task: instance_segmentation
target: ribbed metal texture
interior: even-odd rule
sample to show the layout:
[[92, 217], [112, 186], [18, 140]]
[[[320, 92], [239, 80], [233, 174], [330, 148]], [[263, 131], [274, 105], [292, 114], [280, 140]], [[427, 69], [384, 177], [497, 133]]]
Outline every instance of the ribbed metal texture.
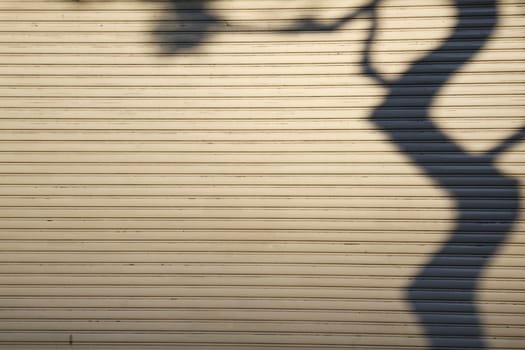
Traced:
[[[372, 16], [368, 11], [334, 29], [307, 27], [315, 23], [329, 26], [369, 2], [340, 0], [90, 1], [0, 1], [0, 349], [188, 349], [192, 350], [373, 349], [523, 349], [525, 342], [525, 228], [523, 214], [516, 216], [517, 181], [525, 179], [525, 144], [518, 142], [524, 121], [524, 0], [498, 0], [495, 11], [491, 1], [401, 0], [383, 1], [377, 6], [375, 36], [371, 41]], [[373, 79], [363, 60], [367, 51], [378, 76], [397, 84], [390, 86]]]

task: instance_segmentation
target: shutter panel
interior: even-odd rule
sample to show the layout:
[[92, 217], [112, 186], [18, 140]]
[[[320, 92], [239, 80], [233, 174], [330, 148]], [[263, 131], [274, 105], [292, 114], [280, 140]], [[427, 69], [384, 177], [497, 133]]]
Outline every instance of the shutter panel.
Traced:
[[[462, 1], [461, 24], [453, 1], [384, 1], [377, 10], [378, 26], [370, 47], [371, 63], [383, 79], [401, 82], [390, 99], [386, 88], [363, 72], [363, 54], [372, 23], [367, 13], [332, 31], [290, 31], [299, 18], [314, 18], [317, 23], [330, 25], [367, 1], [345, 1], [209, 0], [209, 15], [198, 10], [205, 1], [0, 1], [0, 349], [276, 349], [430, 349], [522, 349], [524, 341], [524, 216], [513, 217], [517, 198], [509, 179], [523, 180], [525, 144], [518, 142], [523, 125], [524, 33], [523, 0], [499, 0], [497, 28], [489, 0]], [[428, 111], [431, 122], [420, 118], [420, 112], [443, 82]], [[491, 168], [487, 164], [488, 150], [502, 150]], [[455, 38], [431, 57], [427, 55], [451, 35]], [[465, 163], [466, 156], [478, 154], [477, 160]], [[432, 127], [451, 140], [445, 143]], [[473, 297], [478, 313], [471, 312]], [[454, 26], [465, 27], [454, 35]]]

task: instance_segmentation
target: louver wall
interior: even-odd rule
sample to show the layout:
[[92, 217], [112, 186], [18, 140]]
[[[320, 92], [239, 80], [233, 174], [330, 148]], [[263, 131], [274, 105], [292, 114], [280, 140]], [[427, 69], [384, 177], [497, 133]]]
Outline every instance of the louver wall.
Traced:
[[375, 13], [367, 10], [351, 20], [348, 16], [367, 1], [247, 0], [187, 1], [0, 1], [0, 349], [188, 349], [192, 350], [373, 349], [522, 349], [525, 343], [525, 235], [516, 180], [524, 180], [525, 143], [519, 143], [524, 113], [524, 0], [481, 1], [397, 0], [380, 2]]

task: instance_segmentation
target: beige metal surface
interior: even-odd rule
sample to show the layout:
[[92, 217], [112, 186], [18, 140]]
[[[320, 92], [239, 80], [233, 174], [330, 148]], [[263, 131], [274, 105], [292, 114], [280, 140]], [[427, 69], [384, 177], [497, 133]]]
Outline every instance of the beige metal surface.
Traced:
[[[360, 58], [371, 23], [365, 16], [334, 32], [275, 33], [303, 16], [317, 16], [326, 24], [367, 1], [247, 0], [212, 0], [209, 7], [225, 21], [198, 47], [175, 54], [166, 53], [164, 45], [191, 37], [192, 21], [187, 32], [153, 34], [170, 9], [169, 1], [0, 1], [0, 349], [120, 349], [263, 350], [302, 349], [426, 349], [429, 343], [403, 295], [413, 276], [446, 239], [457, 218], [450, 195], [412, 162], [368, 119], [387, 91], [363, 74]], [[499, 0], [500, 20], [490, 42], [442, 89], [430, 113], [437, 125], [472, 155], [485, 153], [523, 125], [525, 3], [521, 0]], [[483, 272], [476, 296], [489, 349], [522, 349], [525, 342], [525, 218], [521, 214], [505, 244]], [[384, 1], [372, 59], [385, 78], [397, 77], [414, 61], [438, 45], [456, 23], [453, 1]], [[425, 91], [461, 50], [461, 42], [455, 51], [449, 52], [402, 88], [407, 97], [393, 113], [405, 113], [425, 99]], [[521, 142], [499, 157], [496, 165], [509, 176], [525, 180], [525, 144]], [[428, 296], [438, 318], [441, 310], [461, 310], [461, 290], [453, 295], [430, 290]], [[495, 186], [494, 198], [472, 198], [478, 218], [505, 205]], [[435, 164], [454, 179], [467, 165], [442, 165], [438, 153]], [[474, 41], [484, 22], [474, 17], [469, 39]], [[421, 129], [407, 129], [407, 138], [421, 139]], [[468, 273], [469, 265], [457, 269], [458, 279]], [[468, 323], [453, 326], [468, 334]]]

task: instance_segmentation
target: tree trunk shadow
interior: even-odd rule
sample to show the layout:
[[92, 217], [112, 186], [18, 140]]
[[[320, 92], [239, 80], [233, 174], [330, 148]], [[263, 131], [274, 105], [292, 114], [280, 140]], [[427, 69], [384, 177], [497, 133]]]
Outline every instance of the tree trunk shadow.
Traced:
[[[431, 349], [455, 348], [468, 349], [487, 349], [481, 320], [475, 299], [480, 277], [511, 231], [519, 212], [519, 190], [517, 181], [500, 173], [494, 164], [496, 156], [512, 144], [523, 138], [523, 129], [483, 156], [470, 155], [451, 139], [433, 123], [429, 115], [433, 102], [440, 90], [461, 67], [465, 63], [488, 42], [497, 22], [497, 0], [479, 1], [476, 6], [483, 9], [485, 27], [474, 42], [470, 42], [454, 62], [448, 62], [440, 68], [441, 81], [434, 81], [434, 88], [422, 97], [414, 107], [410, 117], [397, 116], [396, 120], [417, 123], [418, 127], [424, 126], [424, 139], [417, 142], [407, 139], [406, 131], [391, 127], [391, 110], [399, 106], [406, 97], [398, 87], [408, 84], [411, 76], [428, 72], [433, 62], [439, 61], [438, 55], [454, 49], [454, 43], [465, 39], [464, 32], [469, 29], [468, 20], [473, 18], [469, 11], [472, 1], [456, 0], [457, 23], [452, 34], [436, 49], [417, 61], [396, 81], [388, 82], [380, 80], [381, 85], [388, 87], [389, 92], [382, 104], [373, 111], [371, 118], [376, 127], [388, 135], [390, 140], [453, 199], [456, 213], [455, 226], [447, 240], [413, 278], [405, 293], [406, 298], [424, 330]], [[428, 291], [461, 292], [462, 300], [439, 303], [428, 298]], [[438, 143], [448, 152], [438, 158], [426, 146], [427, 142]], [[365, 71], [374, 78], [376, 74], [369, 62], [365, 60]], [[487, 204], [497, 198], [500, 211]], [[450, 264], [455, 261], [463, 265]]]

